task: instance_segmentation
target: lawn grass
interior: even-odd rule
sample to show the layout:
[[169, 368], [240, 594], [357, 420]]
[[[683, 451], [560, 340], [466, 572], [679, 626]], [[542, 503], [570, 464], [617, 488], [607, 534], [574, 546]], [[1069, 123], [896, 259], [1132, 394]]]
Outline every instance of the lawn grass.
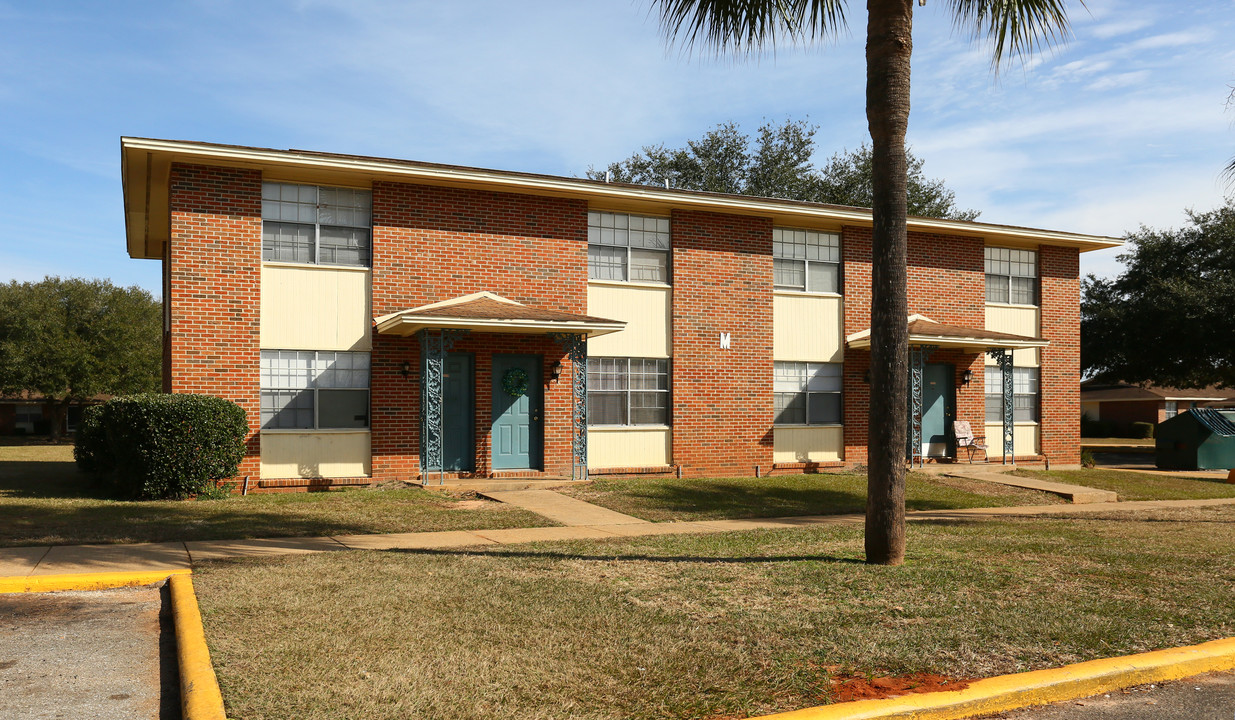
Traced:
[[[715, 479], [631, 478], [597, 480], [589, 485], [567, 488], [562, 491], [581, 500], [651, 521], [672, 521], [829, 514], [862, 513], [865, 509], [867, 479], [864, 473], [820, 473], [819, 474]], [[923, 473], [908, 473], [905, 505], [912, 510], [951, 509], [994, 506], [1049, 504], [1061, 502], [1060, 498], [1050, 494], [958, 478], [949, 478]]]
[[1019, 470], [1014, 473], [1022, 476], [1073, 484], [1117, 492], [1120, 501], [1198, 499], [1235, 497], [1235, 484], [1228, 484], [1224, 480], [1171, 476], [1167, 470], [1160, 475], [1093, 468], [1094, 469], [1041, 471]]
[[203, 564], [193, 576], [229, 716], [248, 720], [299, 719], [490, 718], [736, 718], [827, 703], [832, 673], [882, 674], [926, 671], [969, 679], [1235, 636], [1235, 512], [1226, 507], [1179, 512], [1070, 519], [1043, 518], [972, 522], [914, 522], [909, 527], [907, 565], [896, 568], [863, 565], [860, 528], [835, 527], [414, 552], [350, 552]]
[[496, 502], [464, 502], [460, 498], [418, 489], [371, 490], [358, 488], [339, 492], [259, 494], [208, 501], [117, 501], [97, 491], [73, 463], [71, 445], [0, 445], [0, 546], [144, 542], [426, 531], [544, 526], [555, 524], [538, 515]]

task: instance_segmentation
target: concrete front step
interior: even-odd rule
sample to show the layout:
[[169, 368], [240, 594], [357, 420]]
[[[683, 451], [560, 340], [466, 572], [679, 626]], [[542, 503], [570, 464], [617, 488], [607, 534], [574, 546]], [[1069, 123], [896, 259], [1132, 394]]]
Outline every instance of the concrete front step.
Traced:
[[443, 484], [430, 480], [421, 485], [424, 489], [455, 492], [466, 492], [470, 491], [479, 493], [513, 491], [536, 489], [548, 489], [583, 484], [591, 481], [573, 481], [568, 478], [555, 478], [535, 477], [515, 478], [471, 478], [455, 479], [447, 478]]
[[947, 473], [951, 476], [988, 482], [1009, 486], [1046, 492], [1061, 496], [1075, 504], [1119, 502], [1116, 492], [1081, 486], [1029, 478], [1019, 477], [1002, 473], [972, 470]]

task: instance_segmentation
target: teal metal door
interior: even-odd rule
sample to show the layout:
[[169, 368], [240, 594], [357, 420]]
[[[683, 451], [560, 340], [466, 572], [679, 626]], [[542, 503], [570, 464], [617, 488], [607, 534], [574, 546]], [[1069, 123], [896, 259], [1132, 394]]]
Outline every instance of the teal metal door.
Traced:
[[492, 366], [493, 399], [492, 404], [492, 469], [540, 469], [542, 460], [542, 442], [543, 388], [541, 382], [542, 358], [538, 355], [516, 355], [494, 354]]
[[955, 404], [954, 367], [949, 364], [925, 364], [923, 378], [922, 443], [922, 454], [926, 457], [943, 457], [952, 455], [952, 443], [950, 426], [955, 416]]
[[449, 353], [444, 361], [443, 404], [443, 462], [445, 471], [464, 472], [474, 470], [474, 418], [473, 365], [471, 355], [466, 353]]

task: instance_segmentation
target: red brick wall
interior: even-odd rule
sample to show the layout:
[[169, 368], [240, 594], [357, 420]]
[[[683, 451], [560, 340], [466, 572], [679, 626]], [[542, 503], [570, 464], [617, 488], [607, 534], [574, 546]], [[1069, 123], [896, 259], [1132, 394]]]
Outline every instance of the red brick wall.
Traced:
[[[752, 475], [757, 465], [769, 470], [772, 462], [773, 378], [772, 337], [772, 225], [768, 219], [678, 210], [672, 214], [673, 350], [673, 456], [685, 476]], [[731, 350], [719, 349], [720, 333], [731, 333]]]
[[[587, 205], [583, 201], [382, 182], [373, 185], [374, 212], [372, 294], [374, 316], [487, 290], [530, 306], [582, 314], [587, 312]], [[377, 478], [414, 478], [419, 474], [420, 348], [418, 339], [375, 335], [372, 359], [372, 475]], [[474, 354], [476, 473], [484, 474], [490, 471], [491, 367], [493, 353], [543, 354], [545, 381], [554, 362], [562, 362], [561, 380], [545, 386], [544, 470], [551, 475], [570, 475], [571, 367], [560, 346], [546, 337], [478, 333], [462, 337], [453, 349]], [[407, 380], [399, 372], [405, 360], [414, 370]]]
[[1041, 335], [1051, 343], [1041, 351], [1041, 452], [1054, 464], [1076, 464], [1080, 462], [1080, 382], [1079, 253], [1077, 249], [1043, 246], [1039, 250]]
[[1121, 430], [1128, 430], [1132, 422], [1141, 422], [1158, 423], [1165, 419], [1165, 402], [1160, 400], [1145, 400], [1141, 401], [1101, 402], [1099, 410], [1100, 419], [1105, 422], [1113, 422], [1118, 424]]
[[237, 474], [259, 476], [257, 432], [260, 426], [260, 360], [261, 176], [259, 171], [175, 164], [170, 171], [170, 240], [168, 266], [171, 283], [171, 330], [167, 337], [168, 391], [179, 393], [205, 393], [236, 401], [249, 415], [248, 453]]
[[[910, 232], [907, 244], [907, 295], [910, 314], [920, 314], [942, 323], [982, 328], [985, 322], [984, 243], [983, 239]], [[871, 293], [871, 229], [848, 226], [842, 232], [843, 281], [844, 285], [844, 336], [869, 329]], [[870, 387], [863, 378], [869, 368], [870, 352], [865, 349], [847, 349], [844, 355], [844, 441], [846, 462], [863, 464], [866, 460]], [[938, 350], [926, 362], [954, 364], [956, 372], [957, 419], [966, 420], [980, 433], [984, 418], [983, 373], [984, 355], [954, 350]], [[960, 384], [965, 369], [973, 373], [969, 386]]]

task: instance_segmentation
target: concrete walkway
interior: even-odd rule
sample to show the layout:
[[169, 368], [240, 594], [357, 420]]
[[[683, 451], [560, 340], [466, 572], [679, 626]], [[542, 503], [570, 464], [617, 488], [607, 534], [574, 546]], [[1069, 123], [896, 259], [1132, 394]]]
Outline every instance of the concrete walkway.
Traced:
[[541, 489], [483, 492], [480, 495], [496, 501], [513, 505], [538, 514], [556, 522], [569, 526], [604, 525], [644, 523], [648, 521], [620, 513], [555, 492]]
[[1113, 503], [1119, 501], [1116, 492], [1076, 485], [1016, 476], [991, 470], [967, 469], [958, 469], [945, 474], [950, 476], [987, 482], [1014, 487], [1043, 491], [1061, 496], [1076, 504], [1103, 503]]
[[[225, 558], [266, 557], [327, 551], [456, 548], [492, 545], [508, 545], [532, 542], [684, 534], [703, 534], [750, 530], [796, 528], [826, 525], [861, 525], [865, 520], [861, 514], [715, 520], [665, 523], [627, 522], [558, 527], [340, 536], [308, 538], [287, 538], [108, 545], [0, 548], [0, 578], [126, 571], [158, 571], [190, 568], [196, 562]], [[1235, 498], [1151, 501], [913, 511], [906, 514], [910, 521], [974, 521], [1014, 516], [1038, 516], [1175, 509], [1235, 505]]]

